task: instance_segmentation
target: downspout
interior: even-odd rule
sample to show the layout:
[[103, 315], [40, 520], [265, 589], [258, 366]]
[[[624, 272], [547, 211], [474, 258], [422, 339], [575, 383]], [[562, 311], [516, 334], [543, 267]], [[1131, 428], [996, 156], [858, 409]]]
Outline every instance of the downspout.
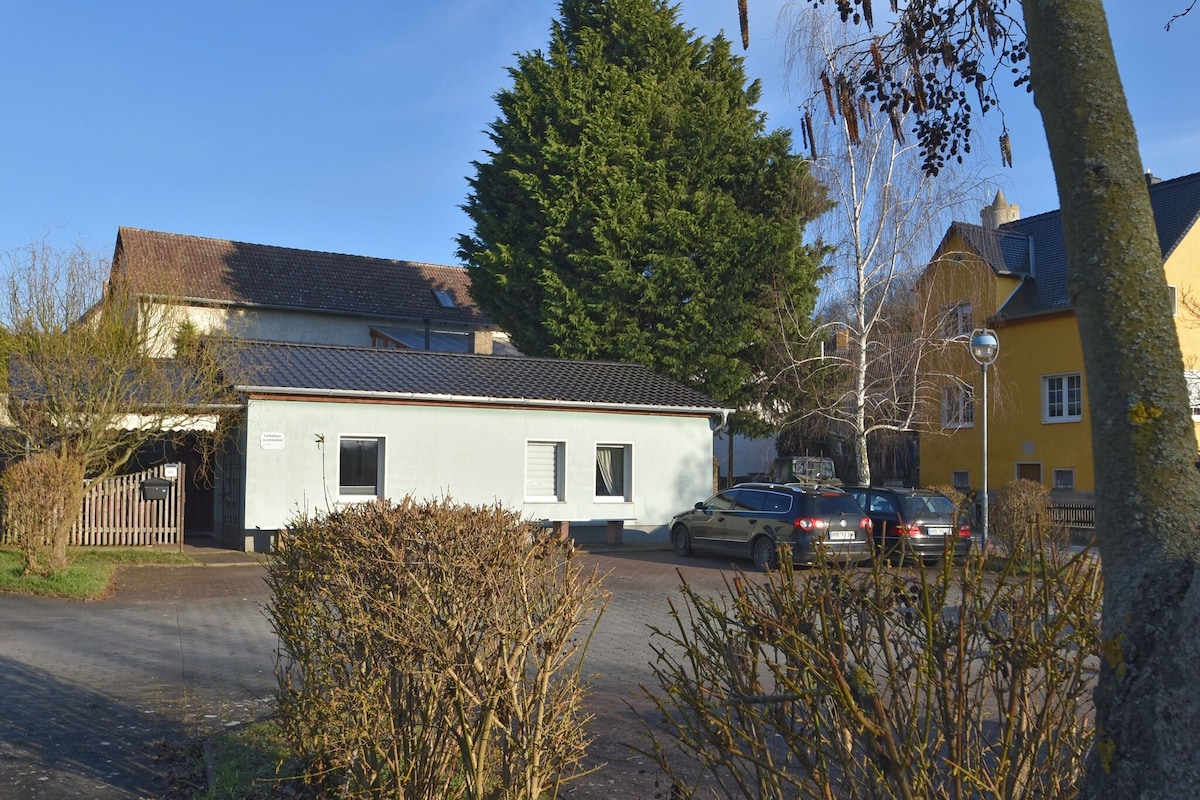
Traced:
[[728, 439], [728, 481], [727, 488], [734, 486], [734, 477], [735, 473], [734, 468], [734, 445], [732, 432], [730, 429]]
[[728, 468], [730, 485], [732, 485], [733, 471], [733, 440], [732, 431], [729, 429], [728, 424], [731, 413], [731, 409], [720, 409], [718, 413], [710, 416], [710, 428], [715, 433], [719, 431], [723, 428], [727, 430], [729, 434], [728, 445]]

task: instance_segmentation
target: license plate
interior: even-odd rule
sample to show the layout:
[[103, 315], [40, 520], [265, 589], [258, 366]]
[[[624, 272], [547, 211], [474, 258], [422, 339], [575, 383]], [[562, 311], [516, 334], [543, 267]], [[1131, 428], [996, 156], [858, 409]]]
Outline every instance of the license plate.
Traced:
[[927, 530], [928, 535], [933, 536], [948, 536], [950, 533], [950, 527], [928, 527]]
[[829, 530], [827, 537], [830, 540], [853, 540], [855, 536], [855, 532], [852, 530]]

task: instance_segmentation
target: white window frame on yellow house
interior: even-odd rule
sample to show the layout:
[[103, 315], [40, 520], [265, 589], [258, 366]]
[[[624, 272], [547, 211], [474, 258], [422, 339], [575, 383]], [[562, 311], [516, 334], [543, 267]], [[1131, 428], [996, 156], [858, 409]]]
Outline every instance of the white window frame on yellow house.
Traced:
[[[1044, 424], [1055, 424], [1069, 422], [1078, 422], [1082, 420], [1083, 394], [1082, 374], [1077, 372], [1042, 375], [1041, 382], [1042, 414]], [[1070, 385], [1072, 378], [1076, 383], [1074, 390]], [[1058, 389], [1052, 389], [1053, 383], [1058, 383]], [[1070, 413], [1072, 408], [1076, 408], [1076, 413]]]
[[973, 305], [969, 302], [964, 301], [941, 308], [944, 338], [951, 339], [970, 335], [973, 330], [974, 322]]
[[1063, 490], [1074, 490], [1075, 486], [1075, 472], [1074, 468], [1054, 468], [1052, 471], [1052, 488]]
[[1184, 372], [1189, 396], [1189, 402], [1192, 418], [1194, 422], [1200, 422], [1200, 371], [1189, 370]]
[[973, 386], [951, 383], [942, 386], [942, 423], [945, 428], [968, 428], [974, 426], [974, 415]]

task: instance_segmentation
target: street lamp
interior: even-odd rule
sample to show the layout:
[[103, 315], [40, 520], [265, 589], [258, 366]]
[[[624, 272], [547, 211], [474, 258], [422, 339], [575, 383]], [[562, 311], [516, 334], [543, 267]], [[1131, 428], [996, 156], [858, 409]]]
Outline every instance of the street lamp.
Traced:
[[982, 453], [981, 535], [981, 550], [986, 552], [988, 540], [988, 426], [987, 403], [987, 367], [994, 363], [998, 355], [999, 341], [994, 331], [986, 328], [977, 328], [972, 333], [970, 344], [971, 357], [981, 366]]

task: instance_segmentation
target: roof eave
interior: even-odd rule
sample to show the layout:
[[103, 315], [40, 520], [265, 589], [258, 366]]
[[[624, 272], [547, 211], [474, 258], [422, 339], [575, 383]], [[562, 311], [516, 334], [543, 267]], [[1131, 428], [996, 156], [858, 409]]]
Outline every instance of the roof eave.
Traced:
[[476, 404], [568, 409], [677, 414], [711, 417], [717, 416], [726, 417], [734, 412], [732, 408], [718, 407], [676, 406], [670, 405], [580, 401], [522, 397], [512, 398], [485, 396], [383, 391], [260, 386], [236, 386], [237, 391], [247, 394], [332, 397], [352, 399], [381, 399], [449, 404]]
[[495, 323], [481, 317], [467, 318], [454, 318], [420, 314], [365, 314], [359, 311], [316, 308], [309, 306], [292, 306], [257, 303], [250, 301], [227, 300], [197, 297], [180, 297], [151, 293], [141, 293], [141, 297], [150, 301], [182, 305], [253, 310], [266, 310], [364, 318], [392, 320], [418, 320], [441, 324], [469, 325], [478, 329], [499, 330]]

